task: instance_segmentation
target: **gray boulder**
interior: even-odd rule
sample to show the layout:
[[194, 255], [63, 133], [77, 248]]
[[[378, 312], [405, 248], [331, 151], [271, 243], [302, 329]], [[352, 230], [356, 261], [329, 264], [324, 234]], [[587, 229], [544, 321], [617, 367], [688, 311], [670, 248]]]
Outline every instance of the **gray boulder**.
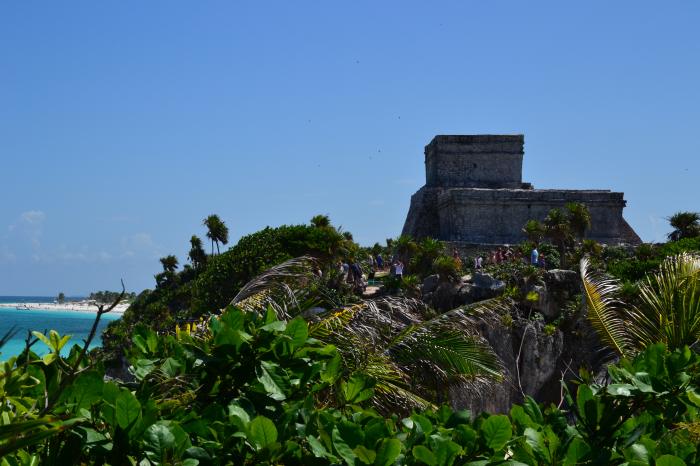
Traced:
[[472, 278], [472, 284], [470, 290], [471, 298], [473, 302], [496, 297], [500, 295], [505, 291], [506, 285], [505, 281], [498, 280], [490, 275], [481, 273], [475, 273]]
[[439, 283], [439, 275], [435, 274], [429, 276], [425, 278], [422, 284], [422, 294], [430, 293], [434, 292], [438, 287]]

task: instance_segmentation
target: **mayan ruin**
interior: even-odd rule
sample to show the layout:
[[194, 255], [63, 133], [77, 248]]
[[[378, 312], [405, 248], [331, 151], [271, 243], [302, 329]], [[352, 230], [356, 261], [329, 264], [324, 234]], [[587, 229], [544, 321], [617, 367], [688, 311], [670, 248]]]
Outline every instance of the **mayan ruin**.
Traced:
[[590, 211], [592, 227], [586, 237], [605, 244], [638, 244], [642, 241], [622, 216], [626, 203], [623, 193], [604, 190], [537, 189], [522, 180], [522, 167], [524, 152], [524, 135], [437, 135], [425, 148], [426, 184], [412, 196], [409, 212], [402, 233], [417, 238], [430, 237], [462, 245], [514, 244], [524, 240], [523, 225], [530, 219], [543, 220], [551, 209], [564, 207], [568, 202], [584, 203]]

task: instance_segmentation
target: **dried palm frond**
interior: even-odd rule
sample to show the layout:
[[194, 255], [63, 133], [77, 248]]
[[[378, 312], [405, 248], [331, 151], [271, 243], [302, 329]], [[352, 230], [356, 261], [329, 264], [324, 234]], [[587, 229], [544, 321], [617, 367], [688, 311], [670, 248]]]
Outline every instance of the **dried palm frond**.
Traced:
[[231, 303], [255, 313], [271, 307], [281, 319], [288, 319], [296, 315], [303, 315], [309, 322], [309, 336], [336, 346], [349, 373], [361, 370], [376, 381], [373, 403], [377, 409], [384, 412], [408, 411], [432, 406], [427, 397], [446, 389], [449, 383], [458, 381], [473, 387], [481, 386], [485, 381], [499, 379], [502, 369], [500, 361], [491, 348], [479, 335], [476, 325], [495, 318], [506, 304], [496, 303], [459, 310], [434, 318], [435, 312], [419, 299], [387, 297], [340, 306], [333, 310], [308, 312], [308, 308], [323, 287], [314, 272], [318, 266], [312, 258], [299, 258], [287, 262], [271, 269], [253, 280], [242, 289]]
[[230, 305], [235, 305], [249, 311], [265, 309], [269, 306], [275, 311], [279, 319], [288, 320], [303, 311], [300, 303], [308, 295], [312, 284], [318, 283], [319, 277], [315, 272], [318, 268], [318, 262], [314, 257], [304, 256], [289, 260], [271, 268], [259, 275], [246, 284], [231, 301]]

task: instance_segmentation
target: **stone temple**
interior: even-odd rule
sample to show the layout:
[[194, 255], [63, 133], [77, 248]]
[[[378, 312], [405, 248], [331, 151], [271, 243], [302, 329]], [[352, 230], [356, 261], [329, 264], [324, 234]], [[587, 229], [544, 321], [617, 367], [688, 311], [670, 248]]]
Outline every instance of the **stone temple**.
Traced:
[[622, 216], [626, 203], [623, 193], [606, 190], [580, 190], [534, 189], [532, 185], [522, 181], [524, 135], [437, 135], [425, 148], [426, 184], [413, 195], [403, 232], [416, 238], [430, 237], [465, 246], [514, 244], [526, 239], [521, 229], [529, 219], [543, 220], [551, 209], [564, 207], [570, 202], [584, 203], [591, 212], [592, 226], [586, 237], [605, 244], [638, 244], [642, 241]]

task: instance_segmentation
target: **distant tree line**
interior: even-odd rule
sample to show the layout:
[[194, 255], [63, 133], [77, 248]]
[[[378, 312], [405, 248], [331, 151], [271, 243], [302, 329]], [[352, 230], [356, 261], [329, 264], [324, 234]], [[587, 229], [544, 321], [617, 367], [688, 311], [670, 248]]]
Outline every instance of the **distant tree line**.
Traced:
[[[106, 290], [104, 291], [99, 291], [91, 293], [88, 298], [90, 300], [102, 303], [110, 303], [114, 301], [122, 293], [117, 291], [110, 291]], [[136, 293], [132, 292], [130, 293], [126, 293], [123, 301], [133, 301], [136, 297]]]

